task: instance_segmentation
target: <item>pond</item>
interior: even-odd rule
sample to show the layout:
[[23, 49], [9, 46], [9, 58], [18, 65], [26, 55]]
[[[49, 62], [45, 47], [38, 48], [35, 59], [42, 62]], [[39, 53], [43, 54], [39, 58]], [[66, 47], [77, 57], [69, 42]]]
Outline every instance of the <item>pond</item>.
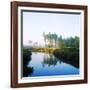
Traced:
[[39, 76], [46, 76], [61, 75], [72, 75], [76, 74], [74, 75], [79, 74], [79, 68], [77, 68], [67, 63], [66, 63], [59, 59], [54, 56], [54, 55], [46, 53], [42, 53], [32, 52], [31, 59], [28, 64], [28, 68], [32, 67], [33, 68], [33, 72], [29, 74], [28, 73], [28, 77], [32, 76], [30, 77]]

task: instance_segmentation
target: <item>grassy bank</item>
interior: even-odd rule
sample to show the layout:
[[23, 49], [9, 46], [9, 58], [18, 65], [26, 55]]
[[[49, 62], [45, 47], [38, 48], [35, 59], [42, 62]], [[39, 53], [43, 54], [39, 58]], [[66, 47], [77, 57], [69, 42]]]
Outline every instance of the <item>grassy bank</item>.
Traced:
[[32, 52], [44, 52], [49, 53], [53, 53], [53, 51], [57, 48], [24, 48], [24, 52], [28, 54]]

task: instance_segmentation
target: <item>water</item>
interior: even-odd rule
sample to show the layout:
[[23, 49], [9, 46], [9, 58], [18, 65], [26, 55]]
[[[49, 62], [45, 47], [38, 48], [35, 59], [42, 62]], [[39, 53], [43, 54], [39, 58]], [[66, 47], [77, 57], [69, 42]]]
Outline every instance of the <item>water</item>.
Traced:
[[45, 53], [37, 53], [33, 52], [31, 56], [31, 60], [29, 61], [28, 66], [30, 69], [32, 67], [33, 68], [33, 72], [27, 75], [30, 76], [46, 76], [61, 75], [72, 75], [76, 74], [74, 75], [79, 74], [79, 69], [71, 65], [66, 63], [61, 60], [57, 59], [54, 55]]

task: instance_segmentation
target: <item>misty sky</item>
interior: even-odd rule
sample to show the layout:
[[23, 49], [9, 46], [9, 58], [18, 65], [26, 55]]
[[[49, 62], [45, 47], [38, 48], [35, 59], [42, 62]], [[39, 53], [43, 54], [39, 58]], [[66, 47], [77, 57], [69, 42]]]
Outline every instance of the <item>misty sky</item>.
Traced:
[[29, 41], [36, 42], [38, 42], [40, 44], [44, 44], [43, 36], [43, 32], [47, 33], [46, 34], [50, 32], [52, 33], [56, 33], [59, 37], [61, 34], [63, 38], [71, 37], [72, 35], [72, 37], [76, 36], [80, 36], [80, 27], [81, 15], [79, 14], [64, 14], [48, 13], [32, 12], [23, 12], [23, 44], [25, 45], [29, 45]]

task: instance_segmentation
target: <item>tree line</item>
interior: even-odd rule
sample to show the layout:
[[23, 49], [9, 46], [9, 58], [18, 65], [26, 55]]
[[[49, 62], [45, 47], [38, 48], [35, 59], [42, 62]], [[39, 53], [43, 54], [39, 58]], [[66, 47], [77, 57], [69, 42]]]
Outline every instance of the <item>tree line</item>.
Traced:
[[47, 35], [44, 31], [43, 34], [43, 36], [45, 44], [45, 47], [55, 48], [59, 48], [60, 49], [66, 47], [70, 47], [79, 48], [79, 37], [77, 36], [73, 37], [63, 38], [61, 34], [59, 37], [56, 33], [51, 33], [50, 31]]

